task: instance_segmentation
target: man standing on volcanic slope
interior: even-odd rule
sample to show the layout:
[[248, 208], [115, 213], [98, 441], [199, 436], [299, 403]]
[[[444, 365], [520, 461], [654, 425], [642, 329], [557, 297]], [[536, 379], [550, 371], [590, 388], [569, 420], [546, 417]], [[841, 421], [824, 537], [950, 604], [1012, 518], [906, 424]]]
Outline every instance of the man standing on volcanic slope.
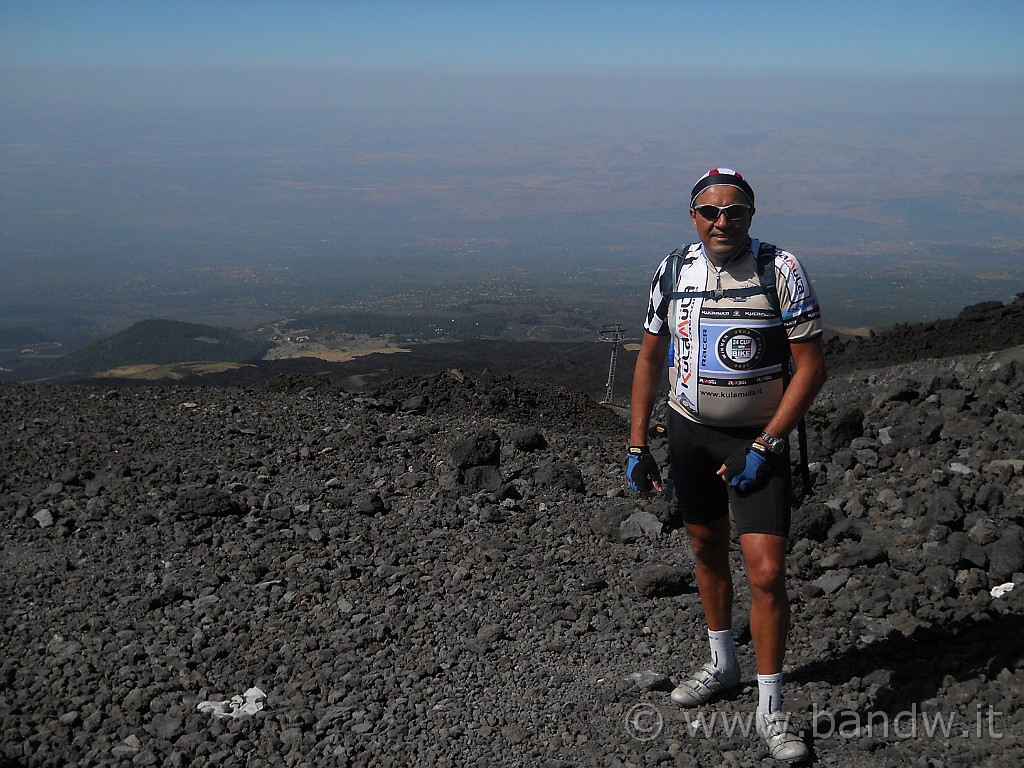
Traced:
[[[790, 526], [791, 473], [787, 437], [809, 408], [826, 379], [819, 305], [804, 269], [792, 254], [748, 236], [755, 209], [753, 190], [738, 172], [721, 167], [704, 175], [692, 189], [689, 212], [700, 241], [665, 257], [654, 276], [642, 344], [634, 373], [627, 475], [633, 490], [645, 497], [663, 491], [659, 469], [647, 446], [649, 422], [669, 352], [669, 445], [677, 508], [689, 536], [711, 649], [711, 661], [670, 694], [683, 707], [699, 706], [740, 683], [740, 672], [732, 637], [733, 582], [729, 562], [731, 508], [752, 595], [750, 624], [758, 675], [757, 732], [765, 739], [773, 758], [796, 763], [809, 758], [808, 746], [789, 728], [788, 715], [782, 708], [782, 669], [791, 613], [785, 583], [785, 562]], [[789, 356], [796, 370], [789, 376]]]

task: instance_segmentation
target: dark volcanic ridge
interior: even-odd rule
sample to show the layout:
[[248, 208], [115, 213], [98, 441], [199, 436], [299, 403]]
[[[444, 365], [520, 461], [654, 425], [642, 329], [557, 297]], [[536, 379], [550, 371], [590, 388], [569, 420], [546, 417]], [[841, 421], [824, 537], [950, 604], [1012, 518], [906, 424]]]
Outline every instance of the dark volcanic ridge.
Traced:
[[1024, 338], [1024, 293], [1020, 293], [1009, 305], [996, 301], [985, 302], [964, 308], [956, 317], [921, 324], [903, 324], [872, 332], [869, 337], [843, 340], [837, 336], [826, 343], [826, 353], [830, 371], [834, 372], [897, 365], [917, 361], [1005, 349], [1018, 346]]
[[[245, 350], [258, 345], [245, 341], [239, 332], [167, 321], [142, 321], [123, 333], [52, 363], [62, 370], [102, 372], [116, 365], [202, 364], [196, 361], [244, 363], [242, 367], [196, 374], [186, 368], [175, 371], [175, 381], [184, 385], [243, 386], [281, 375], [322, 375], [351, 391], [361, 389], [370, 381], [406, 374], [429, 375], [452, 367], [466, 372], [508, 375], [533, 383], [557, 384], [584, 392], [596, 400], [606, 400], [612, 345], [603, 341], [561, 343], [557, 342], [488, 340], [435, 342], [410, 345], [407, 352], [367, 354], [346, 362], [330, 362], [312, 357], [268, 360], [245, 358]], [[1024, 336], [1024, 292], [1009, 304], [993, 301], [966, 307], [956, 317], [927, 323], [899, 325], [872, 331], [867, 338], [827, 333], [826, 355], [831, 372], [848, 371], [869, 367], [881, 367], [1015, 346]], [[611, 401], [621, 405], [627, 400], [638, 340], [626, 337], [617, 344]], [[125, 374], [98, 377], [94, 382], [103, 387], [133, 386], [141, 382], [152, 383], [152, 372], [146, 372], [140, 380]], [[94, 381], [81, 373], [60, 379]]]
[[[745, 581], [738, 577], [735, 617], [745, 681], [735, 696], [692, 712], [674, 706], [666, 691], [707, 659], [706, 637], [687, 548], [666, 500], [638, 501], [623, 489], [624, 420], [577, 390], [444, 363], [428, 373], [376, 376], [352, 390], [350, 376], [296, 371], [234, 386], [106, 386], [0, 383], [0, 495], [4, 657], [0, 664], [0, 765], [645, 766], [771, 765], [761, 741], [742, 727], [757, 703]], [[808, 418], [812, 485], [797, 504], [789, 567], [793, 611], [786, 704], [822, 766], [1018, 766], [1024, 759], [1024, 346], [993, 350], [978, 345], [971, 353], [859, 369], [839, 365]], [[905, 347], [920, 349], [968, 326], [963, 318], [924, 337], [901, 331]], [[217, 717], [211, 709], [247, 692], [254, 696], [249, 717]], [[1007, 336], [1015, 316], [974, 337]]]

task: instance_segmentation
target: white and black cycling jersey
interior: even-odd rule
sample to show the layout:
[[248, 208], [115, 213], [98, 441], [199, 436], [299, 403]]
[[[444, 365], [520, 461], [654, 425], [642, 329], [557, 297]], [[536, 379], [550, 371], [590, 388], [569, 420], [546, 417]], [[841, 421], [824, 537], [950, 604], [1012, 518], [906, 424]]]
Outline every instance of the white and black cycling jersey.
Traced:
[[[784, 385], [782, 368], [789, 363], [789, 343], [812, 340], [822, 334], [819, 303], [805, 270], [791, 253], [753, 239], [720, 270], [706, 258], [700, 242], [667, 256], [659, 265], [653, 280], [644, 330], [655, 335], [671, 335], [669, 362], [670, 405], [689, 419], [707, 425], [729, 427], [764, 425], [771, 419], [781, 399]], [[759, 279], [757, 253], [772, 261], [764, 269], [774, 269], [778, 308], [777, 312]], [[675, 286], [670, 278], [677, 270]]]

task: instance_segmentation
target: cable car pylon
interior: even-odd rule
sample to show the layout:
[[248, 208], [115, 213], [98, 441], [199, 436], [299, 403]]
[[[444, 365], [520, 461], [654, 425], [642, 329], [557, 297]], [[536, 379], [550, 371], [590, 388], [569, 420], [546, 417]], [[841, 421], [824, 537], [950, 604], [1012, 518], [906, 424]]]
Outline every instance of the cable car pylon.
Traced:
[[600, 332], [600, 341], [613, 343], [610, 358], [606, 388], [605, 398], [601, 403], [610, 405], [613, 401], [613, 392], [618, 344], [624, 337], [624, 330], [622, 325], [605, 325]]

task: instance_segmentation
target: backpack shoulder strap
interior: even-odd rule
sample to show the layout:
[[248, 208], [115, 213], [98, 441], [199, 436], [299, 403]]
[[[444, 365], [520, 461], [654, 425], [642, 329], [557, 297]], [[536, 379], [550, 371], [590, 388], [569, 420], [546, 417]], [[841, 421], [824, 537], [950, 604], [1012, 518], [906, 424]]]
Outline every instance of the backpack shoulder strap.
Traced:
[[776, 273], [774, 264], [778, 249], [775, 245], [760, 241], [756, 258], [756, 267], [759, 279], [763, 292], [777, 315], [781, 318], [781, 305], [778, 292]]
[[669, 290], [664, 292], [670, 299], [695, 298], [707, 298], [715, 300], [726, 298], [746, 298], [764, 293], [776, 314], [781, 318], [781, 309], [777, 291], [774, 258], [778, 249], [773, 244], [759, 242], [755, 261], [760, 285], [746, 287], [696, 291], [676, 291], [679, 271], [683, 264], [693, 261], [696, 257], [688, 254], [694, 243], [673, 251], [672, 279]]
[[680, 273], [684, 265], [691, 263], [696, 257], [688, 253], [693, 244], [687, 244], [672, 251], [669, 255], [670, 262], [662, 275], [662, 294], [670, 300], [678, 298], [676, 288]]
[[670, 256], [674, 257], [671, 269], [665, 272], [671, 271], [671, 282], [668, 290], [663, 292], [671, 300], [690, 298], [707, 298], [718, 300], [725, 298], [744, 298], [762, 293], [762, 288], [757, 286], [711, 290], [696, 290], [680, 291], [676, 290], [680, 270], [684, 265], [693, 262], [697, 257], [689, 252], [697, 243], [691, 243], [672, 252]]

